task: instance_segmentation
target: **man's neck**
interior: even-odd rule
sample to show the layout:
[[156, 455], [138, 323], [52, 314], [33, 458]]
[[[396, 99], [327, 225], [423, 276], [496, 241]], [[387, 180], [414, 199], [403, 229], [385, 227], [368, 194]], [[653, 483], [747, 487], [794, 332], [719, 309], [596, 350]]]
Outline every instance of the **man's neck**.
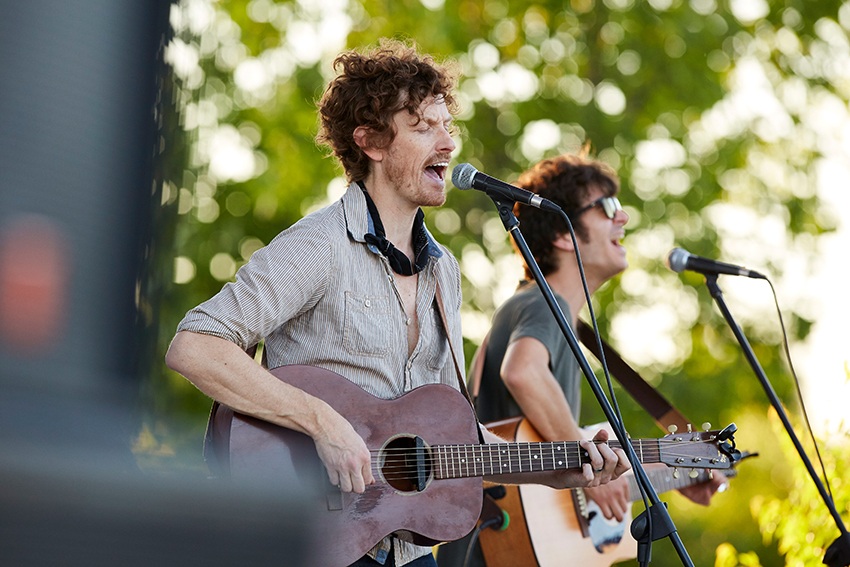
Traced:
[[413, 207], [406, 201], [399, 198], [398, 193], [394, 188], [378, 182], [373, 178], [367, 178], [364, 183], [369, 194], [377, 209], [384, 227], [386, 238], [398, 249], [411, 258], [413, 254], [412, 231], [418, 207]]
[[[575, 328], [580, 313], [587, 303], [579, 271], [575, 264], [568, 266], [563, 262], [575, 261], [575, 256], [567, 258], [562, 258], [562, 263], [560, 267], [546, 277], [547, 282], [554, 292], [563, 297], [569, 306], [572, 326]], [[591, 295], [600, 287], [601, 283], [596, 282], [591, 276], [587, 276], [588, 289]]]

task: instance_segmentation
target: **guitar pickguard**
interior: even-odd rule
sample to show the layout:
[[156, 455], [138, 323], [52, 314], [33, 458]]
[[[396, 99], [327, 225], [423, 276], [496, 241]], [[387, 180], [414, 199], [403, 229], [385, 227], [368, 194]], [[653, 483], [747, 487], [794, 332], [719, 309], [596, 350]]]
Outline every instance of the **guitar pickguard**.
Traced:
[[617, 547], [625, 534], [626, 524], [630, 514], [626, 514], [623, 520], [618, 522], [616, 519], [610, 519], [605, 518], [600, 508], [596, 502], [589, 500], [586, 505], [587, 511], [588, 536], [594, 547], [600, 554], [608, 552], [613, 547]]

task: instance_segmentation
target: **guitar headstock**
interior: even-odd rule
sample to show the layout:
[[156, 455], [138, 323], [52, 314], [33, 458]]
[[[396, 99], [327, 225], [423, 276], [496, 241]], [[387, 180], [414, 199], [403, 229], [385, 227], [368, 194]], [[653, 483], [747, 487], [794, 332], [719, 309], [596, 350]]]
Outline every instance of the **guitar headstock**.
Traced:
[[735, 462], [741, 459], [741, 453], [735, 448], [734, 433], [738, 430], [734, 423], [721, 430], [701, 431], [691, 431], [689, 427], [687, 432], [678, 432], [674, 431], [659, 440], [660, 453], [659, 460], [669, 466], [680, 468], [703, 469], [730, 469]]

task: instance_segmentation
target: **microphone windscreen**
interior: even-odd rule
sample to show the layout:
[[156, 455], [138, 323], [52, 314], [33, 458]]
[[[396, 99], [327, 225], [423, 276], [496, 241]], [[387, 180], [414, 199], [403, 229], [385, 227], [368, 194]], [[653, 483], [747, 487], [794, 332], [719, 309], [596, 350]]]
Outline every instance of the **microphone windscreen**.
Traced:
[[668, 268], [675, 272], [679, 273], [685, 270], [687, 266], [687, 262], [690, 255], [687, 251], [681, 248], [675, 248], [668, 254], [667, 263]]
[[454, 167], [452, 174], [452, 182], [458, 189], [467, 190], [472, 188], [473, 179], [477, 171], [475, 167], [468, 163], [464, 163]]

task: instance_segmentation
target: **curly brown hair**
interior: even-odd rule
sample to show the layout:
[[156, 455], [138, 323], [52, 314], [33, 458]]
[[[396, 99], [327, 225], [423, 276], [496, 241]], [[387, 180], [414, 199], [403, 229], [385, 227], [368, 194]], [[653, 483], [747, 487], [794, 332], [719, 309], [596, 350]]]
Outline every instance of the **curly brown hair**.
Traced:
[[[579, 155], [566, 154], [542, 160], [520, 175], [517, 185], [557, 204], [572, 220], [572, 214], [584, 205], [593, 188], [599, 188], [606, 197], [616, 195], [619, 190], [619, 180], [613, 169], [605, 163], [589, 159], [584, 151]], [[553, 272], [558, 268], [552, 245], [557, 238], [568, 231], [567, 227], [549, 212], [531, 207], [521, 206], [515, 206], [515, 214], [519, 220], [524, 237], [544, 276]], [[574, 221], [573, 227], [577, 237], [587, 238], [587, 230], [580, 217]], [[532, 279], [531, 271], [526, 267], [526, 278]]]
[[404, 108], [412, 115], [418, 115], [419, 105], [430, 96], [443, 100], [452, 114], [456, 113], [456, 102], [452, 95], [457, 74], [451, 63], [437, 64], [431, 56], [419, 55], [415, 45], [407, 45], [397, 40], [384, 39], [372, 50], [366, 53], [351, 51], [341, 54], [334, 62], [334, 68], [343, 70], [329, 85], [319, 103], [321, 125], [316, 141], [329, 147], [340, 161], [350, 182], [364, 179], [369, 174], [370, 160], [354, 140], [354, 130], [361, 126], [368, 128], [370, 145], [379, 148], [386, 148], [394, 140], [393, 115]]

